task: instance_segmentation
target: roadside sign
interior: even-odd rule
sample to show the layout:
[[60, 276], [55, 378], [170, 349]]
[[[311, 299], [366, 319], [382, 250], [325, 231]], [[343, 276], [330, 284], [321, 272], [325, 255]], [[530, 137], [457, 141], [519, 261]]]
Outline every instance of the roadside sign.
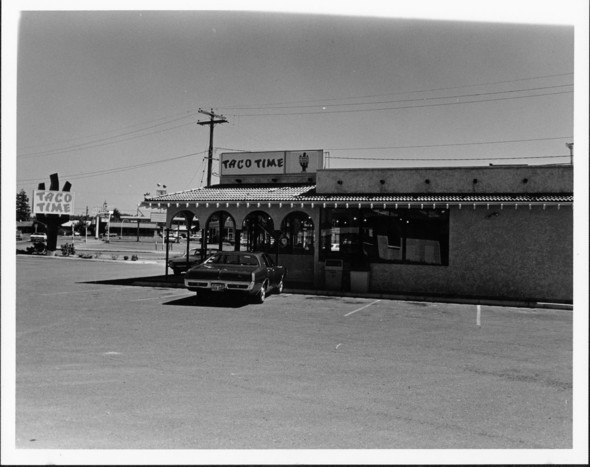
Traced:
[[43, 190], [33, 190], [33, 214], [45, 214], [66, 215], [73, 214], [74, 210], [74, 197], [73, 193], [63, 191]]

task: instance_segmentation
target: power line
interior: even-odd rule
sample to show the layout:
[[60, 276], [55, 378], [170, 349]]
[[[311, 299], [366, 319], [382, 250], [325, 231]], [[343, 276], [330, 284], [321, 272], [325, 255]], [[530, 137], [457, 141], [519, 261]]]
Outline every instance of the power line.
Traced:
[[[254, 109], [265, 108], [264, 106], [279, 108], [274, 106], [290, 104], [299, 104], [307, 102], [313, 102], [320, 106], [322, 102], [327, 102], [340, 101], [344, 99], [362, 99], [389, 96], [431, 92], [446, 90], [459, 89], [510, 83], [573, 75], [573, 73], [561, 73], [557, 74], [544, 75], [533, 77], [484, 83], [463, 85], [459, 86], [435, 88], [423, 90], [410, 91], [348, 97], [344, 98], [304, 100], [285, 102], [264, 104], [261, 106], [245, 106], [219, 107], [222, 109]], [[105, 140], [116, 138], [149, 129], [196, 115], [196, 111], [184, 111], [184, 112], [140, 122], [122, 127], [114, 130], [92, 134], [61, 141], [64, 142], [96, 137], [122, 131], [142, 125], [150, 124], [149, 126], [136, 129], [131, 132], [111, 135], [104, 138], [94, 139], [84, 143], [75, 144], [75, 146], [82, 146], [91, 144]], [[54, 152], [64, 149], [69, 149], [72, 145], [67, 146], [50, 150], [44, 151], [20, 154], [21, 157]], [[58, 144], [60, 141], [51, 143], [23, 146], [20, 147], [25, 149], [43, 146]], [[153, 124], [162, 120], [166, 120], [154, 126]], [[339, 105], [356, 105], [355, 104], [341, 104]]]
[[[51, 146], [57, 144], [66, 144], [66, 147], [69, 147], [69, 142], [91, 138], [94, 138], [113, 133], [122, 131], [142, 125], [149, 125], [148, 130], [154, 123], [166, 120], [162, 124], [168, 123], [192, 116], [196, 114], [194, 111], [184, 111], [184, 112], [158, 118], [147, 120], [108, 131], [101, 132], [77, 137], [60, 140], [49, 143], [22, 146], [23, 149]], [[79, 143], [82, 144], [88, 144], [92, 142], [92, 140], [87, 143]], [[110, 137], [113, 138], [118, 136], [116, 134]], [[135, 131], [142, 131], [141, 127]]]
[[452, 158], [385, 158], [356, 157], [342, 156], [332, 156], [331, 154], [330, 159], [362, 160], [367, 161], [388, 161], [392, 162], [401, 161], [413, 161], [417, 162], [426, 161], [460, 161], [483, 160], [504, 160], [537, 159], [549, 159], [571, 157], [568, 155], [544, 156], [526, 156], [504, 157], [498, 157], [490, 156], [486, 157]]
[[[388, 146], [370, 147], [363, 147], [333, 148], [329, 147], [323, 149], [327, 151], [350, 150], [373, 150], [396, 149], [430, 148], [443, 147], [476, 145], [499, 144], [504, 144], [525, 142], [544, 141], [549, 140], [572, 139], [571, 135], [565, 136], [539, 138], [520, 139], [510, 140], [486, 141], [439, 144], [423, 145]], [[255, 151], [235, 148], [216, 147], [219, 149], [230, 151], [247, 152], [259, 152]]]
[[[114, 131], [120, 131], [146, 123], [157, 122], [165, 118], [166, 121], [145, 127], [73, 145], [48, 150], [19, 154], [19, 157], [27, 158], [48, 156], [95, 148], [118, 143], [171, 130], [192, 124], [191, 122], [157, 131], [138, 135], [138, 133], [157, 128], [196, 115], [195, 111], [179, 114], [175, 114], [174, 118], [164, 117], [126, 126]], [[407, 102], [459, 98], [481, 96], [515, 92], [541, 90], [559, 87], [570, 86], [570, 84], [553, 86], [473, 94], [390, 101], [355, 103], [344, 103], [329, 105], [332, 107], [357, 105], [372, 105], [399, 102]], [[353, 99], [398, 95], [473, 87], [485, 85], [498, 84], [571, 75], [572, 73], [557, 74], [535, 77], [501, 81], [493, 83], [467, 85], [427, 90], [354, 97], [347, 99]], [[485, 102], [499, 99], [484, 100], [414, 106], [377, 109], [358, 109], [363, 112], [425, 107], [440, 105], [454, 105], [466, 103]], [[224, 107], [222, 108], [245, 109], [258, 109], [305, 108], [310, 106], [301, 105], [286, 107], [279, 107], [275, 104], [268, 104], [269, 107], [260, 106]], [[292, 113], [281, 114], [277, 113], [269, 114], [273, 116], [292, 115], [306, 115], [351, 112], [358, 110], [328, 111], [324, 110], [320, 112]], [[328, 102], [341, 99], [326, 99], [322, 100], [298, 101], [300, 102], [315, 102], [321, 106], [320, 102]], [[265, 114], [243, 114], [235, 116], [268, 116]], [[532, 96], [517, 96], [512, 98], [536, 97], [549, 94], [539, 94]], [[119, 139], [125, 136], [131, 136], [128, 138]], [[72, 140], [85, 138], [81, 137]]]
[[119, 138], [126, 135], [131, 135], [138, 132], [158, 127], [173, 122], [171, 121], [165, 123], [115, 136], [73, 146], [61, 148], [45, 151], [41, 151], [33, 153], [20, 154], [18, 157], [27, 158], [48, 156], [95, 148], [118, 143], [150, 135], [161, 133], [192, 124], [192, 122], [190, 122], [179, 125], [173, 127], [151, 132], [146, 134], [130, 136], [130, 137], [113, 141], [107, 141], [111, 139]]
[[345, 148], [326, 148], [324, 149], [332, 151], [335, 150], [371, 150], [394, 149], [430, 148], [440, 147], [459, 146], [479, 145], [494, 144], [503, 144], [527, 142], [565, 139], [572, 138], [572, 136], [562, 136], [558, 137], [537, 138], [527, 139], [508, 140], [494, 141], [476, 142], [456, 143], [425, 145], [390, 146], [384, 147], [367, 147]]
[[[566, 87], [570, 87], [574, 84], [566, 84], [562, 85], [558, 85], [541, 87], [491, 92], [468, 94], [464, 94], [448, 96], [432, 97], [407, 99], [388, 101], [363, 102], [357, 103], [351, 103], [329, 104], [328, 107], [334, 107], [366, 105], [387, 104], [392, 103], [415, 102], [422, 102], [432, 100], [450, 99], [470, 97], [478, 97], [492, 95], [542, 90]], [[290, 109], [316, 107], [322, 104], [315, 104], [313, 105], [278, 106], [270, 107], [250, 107], [249, 110], [258, 110]]]
[[[85, 178], [109, 174], [131, 170], [173, 161], [205, 153], [207, 151], [202, 151], [200, 152], [192, 153], [165, 159], [163, 160], [149, 162], [127, 166], [99, 170], [97, 171], [80, 173], [76, 174], [64, 175], [62, 177], [70, 179]], [[20, 179], [19, 182], [33, 182], [39, 180], [36, 178], [32, 179]]]
[[[379, 97], [398, 95], [403, 95], [419, 93], [433, 92], [447, 90], [459, 89], [483, 86], [487, 86], [501, 84], [549, 78], [565, 76], [573, 76], [573, 72], [564, 73], [545, 75], [534, 77], [500, 81], [476, 84], [465, 85], [449, 87], [434, 88], [430, 89], [389, 93], [348, 97], [342, 98], [305, 100], [263, 104], [267, 106], [271, 106], [293, 104], [298, 104], [308, 102], [313, 102], [322, 105], [319, 103], [354, 99], [361, 99]], [[254, 107], [248, 105], [246, 106], [220, 107], [220, 109], [250, 109]]]
[[474, 100], [470, 101], [454, 102], [431, 104], [408, 106], [390, 107], [371, 109], [334, 110], [330, 110], [309, 112], [273, 113], [261, 114], [235, 114], [235, 116], [246, 117], [265, 117], [288, 116], [315, 115], [323, 115], [341, 113], [374, 112], [392, 110], [415, 109], [429, 107], [435, 107], [453, 105], [457, 105], [477, 103], [484, 103], [498, 101], [547, 96], [571, 93], [574, 91], [561, 91], [563, 92], [548, 93], [525, 96], [516, 96], [501, 98], [497, 98], [482, 100]]

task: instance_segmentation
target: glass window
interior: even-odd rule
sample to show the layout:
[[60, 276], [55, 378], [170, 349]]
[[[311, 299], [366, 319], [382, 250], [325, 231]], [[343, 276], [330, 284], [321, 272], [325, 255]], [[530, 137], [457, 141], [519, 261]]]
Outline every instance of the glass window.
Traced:
[[314, 227], [313, 222], [310, 216], [302, 212], [293, 212], [286, 216], [281, 225], [281, 236], [279, 245], [281, 254], [298, 254], [302, 255], [309, 254], [313, 254], [314, 250]]
[[245, 219], [243, 223], [240, 244], [240, 250], [245, 251], [271, 251], [274, 244], [274, 239], [273, 235], [274, 225], [271, 217], [264, 212], [260, 211], [250, 213]]
[[264, 256], [263, 254], [263, 259], [266, 266], [267, 267], [274, 267], [274, 262], [271, 257], [265, 254]]
[[423, 209], [360, 209], [346, 210], [335, 209], [324, 212], [322, 219], [321, 258], [330, 257], [340, 257], [351, 262], [351, 264], [367, 262], [400, 262], [404, 263], [448, 265], [449, 214], [447, 210]]
[[361, 214], [359, 209], [331, 209], [329, 210], [324, 210], [321, 219], [321, 255], [326, 256], [341, 257], [345, 259], [357, 257], [360, 252]]

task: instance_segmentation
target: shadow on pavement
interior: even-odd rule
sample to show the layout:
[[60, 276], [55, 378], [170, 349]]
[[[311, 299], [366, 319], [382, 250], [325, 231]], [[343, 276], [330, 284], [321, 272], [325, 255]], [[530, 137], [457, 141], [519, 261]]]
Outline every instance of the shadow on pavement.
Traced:
[[158, 276], [152, 276], [138, 277], [124, 278], [90, 281], [86, 281], [82, 283], [86, 283], [112, 285], [124, 285], [144, 287], [166, 286], [173, 287], [184, 287], [184, 276], [176, 276], [170, 275], [167, 277], [163, 274]]
[[189, 296], [163, 303], [163, 305], [170, 306], [186, 306], [195, 307], [218, 308], [240, 308], [249, 304], [247, 298], [242, 296], [235, 296], [225, 293], [219, 293], [221, 294], [200, 297], [196, 295]]

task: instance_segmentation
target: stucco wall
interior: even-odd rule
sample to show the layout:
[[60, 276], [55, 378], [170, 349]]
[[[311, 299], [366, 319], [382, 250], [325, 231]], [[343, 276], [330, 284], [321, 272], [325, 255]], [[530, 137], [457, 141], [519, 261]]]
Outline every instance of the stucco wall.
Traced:
[[316, 189], [318, 193], [371, 193], [396, 194], [418, 193], [423, 194], [448, 193], [571, 193], [573, 185], [573, 171], [571, 166], [524, 166], [498, 167], [492, 166], [466, 168], [462, 167], [409, 169], [347, 169], [325, 169], [318, 172]]
[[573, 216], [571, 206], [560, 208], [553, 206], [544, 209], [534, 206], [530, 211], [527, 207], [496, 209], [451, 207], [450, 217], [449, 266], [374, 264], [371, 271], [371, 290], [379, 292], [451, 295], [486, 298], [543, 301], [571, 301], [573, 296]]

